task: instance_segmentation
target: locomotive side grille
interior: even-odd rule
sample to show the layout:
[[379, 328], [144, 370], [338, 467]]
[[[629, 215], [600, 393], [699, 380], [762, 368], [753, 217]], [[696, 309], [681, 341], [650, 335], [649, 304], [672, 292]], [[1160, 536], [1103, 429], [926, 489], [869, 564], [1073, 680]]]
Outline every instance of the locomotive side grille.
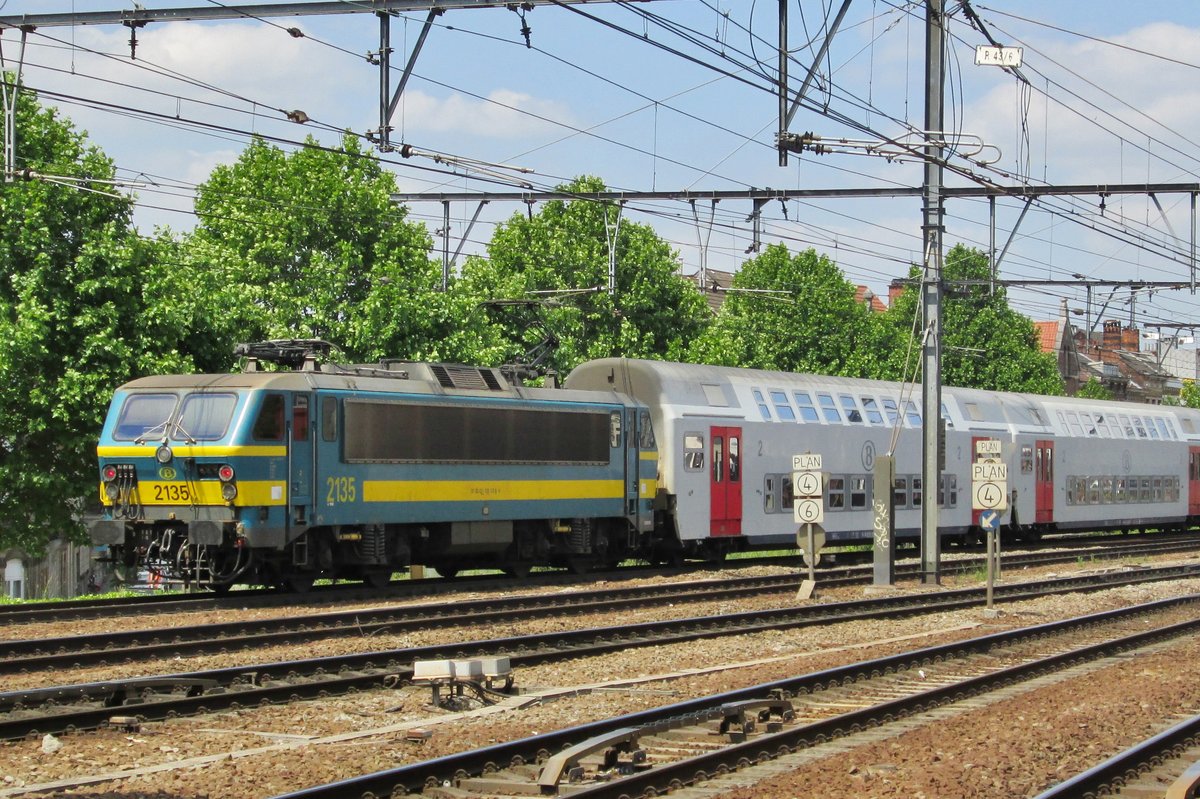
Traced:
[[431, 371], [442, 387], [449, 388], [499, 391], [504, 390], [491, 371], [474, 367], [436, 364], [430, 364]]

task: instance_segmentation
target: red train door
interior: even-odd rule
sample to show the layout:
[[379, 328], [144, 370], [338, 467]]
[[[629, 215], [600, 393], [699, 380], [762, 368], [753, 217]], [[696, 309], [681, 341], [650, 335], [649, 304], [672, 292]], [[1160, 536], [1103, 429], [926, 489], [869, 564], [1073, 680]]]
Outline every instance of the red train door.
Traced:
[[1050, 440], [1038, 440], [1035, 446], [1035, 522], [1039, 524], [1048, 524], [1053, 522], [1054, 500], [1054, 442]]
[[710, 536], [740, 535], [742, 514], [741, 428], [729, 427], [712, 427], [710, 432], [711, 448], [710, 493]]
[[1200, 516], [1200, 447], [1189, 447], [1188, 489], [1188, 512], [1190, 516]]

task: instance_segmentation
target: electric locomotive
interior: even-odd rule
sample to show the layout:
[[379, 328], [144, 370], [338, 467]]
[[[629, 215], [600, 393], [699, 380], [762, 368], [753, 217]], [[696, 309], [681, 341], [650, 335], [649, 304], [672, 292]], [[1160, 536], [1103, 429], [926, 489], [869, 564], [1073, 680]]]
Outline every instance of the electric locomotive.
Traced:
[[[360, 579], [377, 586], [411, 564], [425, 564], [450, 577], [463, 568], [490, 567], [520, 574], [541, 563], [583, 570], [597, 563], [610, 563], [653, 548], [657, 450], [648, 408], [618, 393], [532, 388], [510, 384], [500, 369], [394, 361], [358, 366], [321, 363], [329, 345], [308, 340], [238, 346], [246, 361], [242, 374], [150, 376], [122, 385], [114, 395], [98, 447], [104, 518], [91, 526], [92, 541], [109, 547], [114, 561], [220, 590], [236, 583], [277, 585], [302, 590], [320, 577]], [[291, 368], [264, 372], [264, 361]]]

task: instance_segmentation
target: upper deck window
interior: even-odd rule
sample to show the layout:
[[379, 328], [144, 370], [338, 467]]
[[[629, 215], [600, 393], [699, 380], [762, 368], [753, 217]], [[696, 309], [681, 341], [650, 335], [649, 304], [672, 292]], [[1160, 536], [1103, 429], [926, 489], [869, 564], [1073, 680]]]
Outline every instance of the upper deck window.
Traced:
[[883, 417], [878, 408], [878, 404], [875, 398], [864, 396], [862, 398], [863, 407], [866, 412], [868, 420], [871, 424], [880, 425], [883, 423]]
[[211, 441], [223, 438], [232, 419], [237, 400], [236, 394], [230, 393], [211, 394], [207, 393], [198, 393], [185, 396], [179, 419], [172, 432], [172, 437], [181, 440]]
[[762, 393], [758, 388], [752, 389], [752, 393], [764, 420], [768, 421], [772, 420], [770, 409], [766, 403]]
[[793, 391], [793, 396], [795, 400], [801, 419], [806, 422], [819, 422], [819, 417], [817, 411], [813, 404], [811, 396], [808, 392], [798, 391]]
[[779, 417], [783, 421], [795, 421], [796, 417], [795, 413], [791, 407], [785, 392], [777, 390], [771, 390], [769, 394]]
[[856, 402], [852, 396], [841, 393], [840, 397], [843, 408], [845, 409], [847, 421], [851, 423], [863, 423], [862, 415], [857, 406]]
[[124, 401], [113, 435], [115, 440], [132, 440], [149, 437], [165, 437], [167, 424], [178, 402], [177, 396], [173, 394], [130, 394]]
[[822, 409], [826, 422], [837, 423], [842, 423], [841, 413], [836, 406], [833, 397], [828, 393], [818, 393], [818, 400]]

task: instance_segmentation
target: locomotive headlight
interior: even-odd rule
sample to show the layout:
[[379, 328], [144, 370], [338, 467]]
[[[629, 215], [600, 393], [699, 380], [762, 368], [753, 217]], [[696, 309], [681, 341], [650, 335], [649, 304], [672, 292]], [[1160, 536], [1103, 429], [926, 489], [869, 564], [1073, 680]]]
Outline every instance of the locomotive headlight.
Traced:
[[236, 497], [238, 492], [235, 484], [231, 482], [222, 483], [221, 490], [222, 498], [227, 502], [232, 502]]
[[233, 467], [227, 464], [223, 464], [218, 468], [217, 475], [222, 482], [228, 483], [234, 480], [235, 474]]
[[158, 447], [155, 454], [156, 460], [161, 464], [167, 464], [173, 459], [173, 453], [171, 449], [168, 445], [164, 444]]
[[105, 486], [105, 493], [109, 500], [116, 501], [119, 497], [120, 489], [116, 482], [107, 482]]
[[111, 482], [116, 479], [118, 471], [114, 465], [105, 465], [102, 471], [102, 478], [106, 483]]

